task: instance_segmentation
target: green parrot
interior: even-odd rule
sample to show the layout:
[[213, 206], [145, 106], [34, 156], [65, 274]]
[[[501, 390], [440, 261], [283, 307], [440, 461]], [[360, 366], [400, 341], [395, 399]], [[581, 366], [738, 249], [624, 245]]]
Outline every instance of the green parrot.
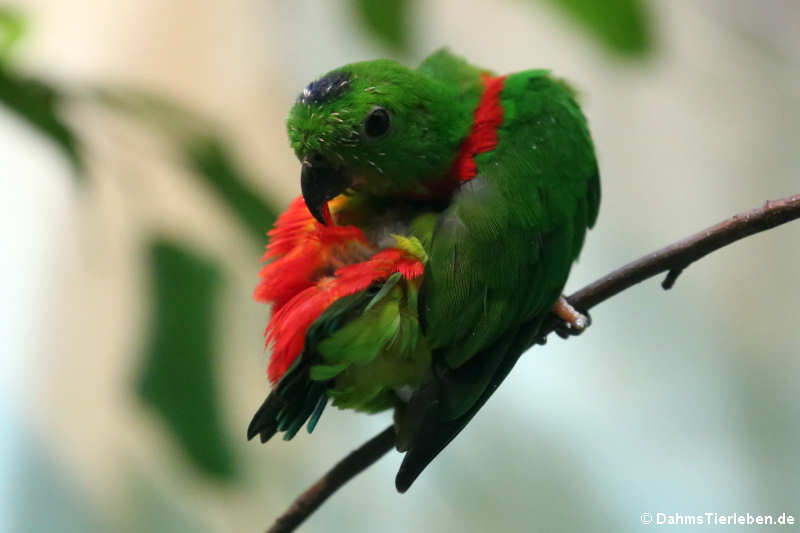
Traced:
[[462, 430], [505, 378], [521, 354], [537, 341], [541, 323], [554, 311], [569, 331], [580, 332], [589, 322], [560, 296], [569, 272], [598, 213], [600, 193], [598, 166], [586, 121], [569, 86], [540, 69], [499, 76], [440, 49], [414, 70], [388, 60], [358, 62], [333, 70], [305, 87], [292, 108], [287, 123], [290, 144], [301, 163], [301, 193], [272, 228], [255, 298], [273, 304], [266, 337], [272, 351], [267, 372], [273, 388], [249, 425], [248, 439], [260, 434], [263, 443], [279, 431], [290, 440], [305, 423], [311, 432], [327, 403], [364, 412], [394, 409], [397, 449], [406, 453], [396, 478], [396, 488], [403, 493], [441, 450]]

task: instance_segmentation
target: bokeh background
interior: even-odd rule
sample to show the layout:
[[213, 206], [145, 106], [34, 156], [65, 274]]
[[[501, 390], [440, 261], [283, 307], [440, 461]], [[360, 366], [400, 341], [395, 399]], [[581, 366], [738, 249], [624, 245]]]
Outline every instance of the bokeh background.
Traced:
[[[302, 433], [291, 442], [246, 443], [244, 429], [267, 390], [263, 336], [269, 310], [251, 299], [267, 230], [277, 212], [299, 193], [299, 167], [285, 141], [284, 118], [298, 91], [317, 75], [347, 62], [386, 56], [414, 65], [441, 45], [499, 73], [546, 66], [578, 87], [597, 144], [604, 195], [600, 216], [567, 287], [575, 289], [625, 262], [765, 200], [800, 193], [800, 4], [791, 0], [613, 0], [381, 1], [243, 0], [118, 0], [98, 1], [26, 0], [0, 7], [0, 224], [3, 258], [0, 268], [0, 529], [16, 532], [241, 532], [262, 530], [306, 487], [338, 459], [390, 423], [390, 415], [358, 416], [329, 408], [312, 436]], [[800, 224], [794, 223], [735, 244], [690, 267], [668, 294], [653, 279], [596, 308], [588, 334], [530, 350], [485, 408], [404, 496], [395, 493], [392, 480], [401, 457], [393, 452], [332, 497], [301, 529], [308, 532], [495, 531], [641, 531], [640, 513], [800, 513], [800, 327]]]

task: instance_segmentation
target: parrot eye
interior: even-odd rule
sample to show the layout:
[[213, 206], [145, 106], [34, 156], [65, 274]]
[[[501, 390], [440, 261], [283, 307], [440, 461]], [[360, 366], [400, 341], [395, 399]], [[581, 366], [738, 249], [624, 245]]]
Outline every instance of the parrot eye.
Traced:
[[390, 128], [391, 124], [391, 118], [387, 110], [381, 107], [376, 107], [368, 114], [363, 124], [363, 130], [366, 137], [374, 139], [382, 136], [386, 134]]

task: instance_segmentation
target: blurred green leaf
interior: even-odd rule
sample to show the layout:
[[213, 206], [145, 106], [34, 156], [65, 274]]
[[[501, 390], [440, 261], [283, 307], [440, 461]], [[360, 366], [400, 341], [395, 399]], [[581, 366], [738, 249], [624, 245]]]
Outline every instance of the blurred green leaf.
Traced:
[[24, 17], [19, 11], [12, 7], [6, 6], [0, 6], [0, 61], [5, 61], [21, 38], [25, 34], [27, 27], [26, 21]]
[[148, 123], [148, 125], [176, 139], [183, 139], [213, 130], [214, 125], [204, 117], [169, 99], [146, 91], [114, 86], [100, 86], [91, 88], [88, 93], [92, 100], [106, 106], [114, 111], [121, 112]]
[[190, 139], [184, 147], [187, 164], [197, 175], [203, 179], [227, 206], [231, 209], [260, 245], [264, 243], [266, 233], [272, 226], [277, 216], [276, 211], [270, 206], [253, 190], [249, 187], [241, 172], [236, 166], [228, 148], [222, 139], [211, 134]]
[[411, 31], [410, 10], [410, 0], [353, 0], [353, 8], [360, 17], [365, 27], [385, 45], [397, 52], [408, 52]]
[[187, 167], [208, 186], [235, 215], [261, 247], [265, 241], [265, 235], [276, 219], [277, 212], [261, 195], [248, 184], [248, 180], [237, 164], [230, 148], [222, 137], [214, 133], [214, 125], [204, 117], [166, 99], [151, 94], [116, 88], [96, 88], [92, 94], [96, 101], [141, 120], [154, 129], [167, 136], [175, 145]]
[[580, 23], [594, 36], [616, 53], [632, 56], [643, 55], [650, 51], [653, 43], [651, 23], [651, 14], [646, 0], [545, 0], [565, 13]]
[[232, 451], [221, 418], [215, 367], [216, 301], [221, 275], [217, 266], [175, 243], [164, 240], [155, 240], [149, 250], [151, 283], [155, 308], [151, 311], [152, 322], [143, 368], [138, 381], [138, 392], [143, 401], [150, 405], [164, 420], [172, 431], [191, 462], [202, 471], [218, 479], [231, 481], [237, 474]]
[[60, 146], [76, 170], [75, 175], [80, 178], [83, 164], [75, 134], [60, 116], [60, 108], [64, 99], [63, 94], [54, 87], [34, 78], [22, 76], [13, 70], [8, 61], [14, 48], [26, 31], [26, 20], [20, 11], [10, 6], [0, 6], [0, 102], [26, 120]]
[[54, 142], [59, 145], [69, 159], [76, 171], [75, 175], [81, 178], [81, 172], [84, 167], [82, 158], [79, 152], [77, 139], [71, 128], [62, 120], [59, 109], [64, 100], [63, 94], [55, 88], [41, 81], [31, 78], [24, 77], [10, 70], [7, 65], [0, 63], [0, 102], [15, 112], [37, 128]]

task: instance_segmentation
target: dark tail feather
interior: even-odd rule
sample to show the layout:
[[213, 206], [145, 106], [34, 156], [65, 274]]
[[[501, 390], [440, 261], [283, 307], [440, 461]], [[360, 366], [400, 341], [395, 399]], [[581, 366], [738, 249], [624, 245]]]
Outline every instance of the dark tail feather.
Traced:
[[469, 410], [456, 419], [447, 420], [442, 415], [442, 405], [438, 402], [434, 402], [426, 412], [421, 423], [420, 428], [403, 460], [395, 480], [397, 490], [401, 493], [405, 492], [428, 465], [462, 430], [498, 387], [508, 374], [524, 350], [513, 349], [505, 355], [493, 374], [490, 381], [479, 398]]
[[438, 454], [458, 433], [465, 425], [466, 421], [458, 427], [455, 427], [460, 420], [443, 423], [440, 419], [440, 408], [437, 401], [425, 414], [418, 431], [415, 441], [405, 455], [395, 480], [396, 490], [401, 493], [405, 492], [427, 466]]
[[247, 434], [247, 439], [250, 440], [259, 434], [262, 443], [267, 442], [276, 432], [278, 428], [278, 422], [277, 418], [278, 414], [285, 404], [284, 400], [272, 391], [267, 397], [255, 414], [248, 427]]

